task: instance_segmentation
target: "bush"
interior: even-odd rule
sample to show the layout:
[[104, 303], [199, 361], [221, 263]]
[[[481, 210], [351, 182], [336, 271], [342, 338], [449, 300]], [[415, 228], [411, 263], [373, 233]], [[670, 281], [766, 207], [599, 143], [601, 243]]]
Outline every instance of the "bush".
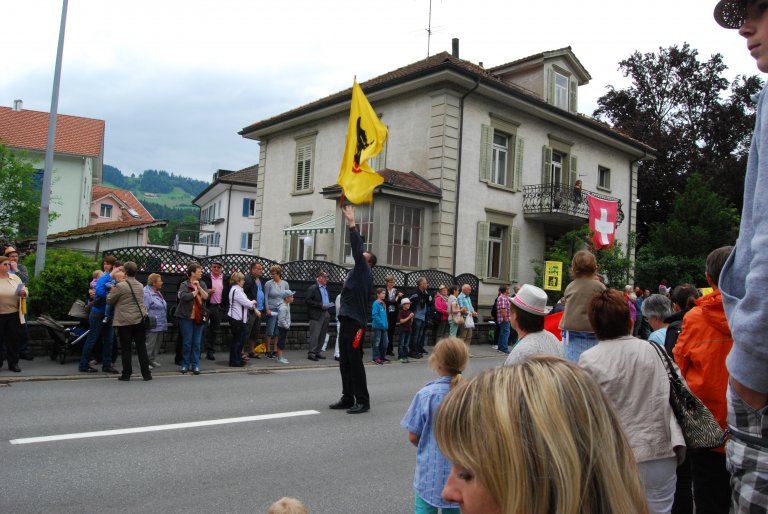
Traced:
[[99, 263], [77, 251], [62, 249], [49, 249], [46, 253], [46, 259], [45, 268], [39, 276], [34, 276], [35, 254], [30, 254], [23, 261], [29, 270], [30, 278], [28, 286], [30, 299], [29, 304], [29, 311], [33, 318], [43, 313], [58, 320], [67, 319], [67, 314], [73, 302], [78, 298], [87, 299], [88, 284], [92, 279], [93, 271], [100, 268]]

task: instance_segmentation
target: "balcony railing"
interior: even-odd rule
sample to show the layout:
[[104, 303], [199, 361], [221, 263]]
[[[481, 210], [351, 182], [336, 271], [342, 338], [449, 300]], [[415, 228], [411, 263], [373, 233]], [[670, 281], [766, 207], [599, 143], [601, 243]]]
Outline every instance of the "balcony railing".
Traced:
[[575, 188], [571, 186], [562, 184], [541, 184], [523, 186], [523, 213], [529, 218], [554, 221], [559, 220], [572, 223], [578, 223], [588, 220], [589, 212], [587, 196], [591, 195], [602, 200], [617, 201], [618, 205], [617, 225], [621, 224], [624, 218], [621, 200], [616, 198], [595, 192]]

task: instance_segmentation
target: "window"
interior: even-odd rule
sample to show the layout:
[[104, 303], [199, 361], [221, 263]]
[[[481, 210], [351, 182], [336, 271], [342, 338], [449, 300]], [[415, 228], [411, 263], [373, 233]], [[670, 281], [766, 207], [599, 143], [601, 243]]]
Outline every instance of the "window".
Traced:
[[109, 204], [101, 204], [100, 209], [99, 217], [104, 218], [111, 218], [112, 216], [112, 212], [113, 206]]
[[481, 125], [481, 143], [480, 180], [489, 184], [513, 190], [520, 190], [522, 186], [522, 173], [524, 140], [516, 136], [517, 123], [512, 121], [503, 121], [496, 116], [492, 116], [492, 125]]
[[507, 185], [507, 162], [510, 137], [498, 131], [494, 131], [493, 139], [492, 152], [491, 182], [503, 186]]
[[[372, 247], [371, 239], [373, 224], [373, 204], [357, 205], [356, 214], [356, 223], [362, 237], [364, 244], [364, 251], [371, 251]], [[349, 235], [349, 231], [344, 224], [343, 255], [343, 262], [349, 264], [353, 264], [354, 260], [352, 256]]]
[[418, 268], [420, 260], [420, 246], [422, 227], [422, 208], [391, 204], [389, 214], [388, 255], [388, 265], [393, 266], [398, 266]]
[[511, 225], [511, 220], [514, 216], [508, 213], [493, 212], [487, 212], [487, 221], [479, 221], [477, 225], [476, 264], [476, 274], [480, 279], [508, 283], [518, 281], [519, 263], [520, 229]]
[[241, 242], [240, 249], [244, 251], [252, 251], [254, 247], [253, 245], [254, 239], [254, 234], [250, 232], [241, 232]]
[[242, 217], [254, 217], [255, 215], [256, 202], [255, 199], [245, 198], [244, 197], [243, 202]]
[[312, 191], [312, 176], [315, 140], [314, 136], [310, 138], [305, 138], [297, 140], [296, 159], [296, 171], [294, 185], [294, 193], [306, 193]]
[[555, 71], [555, 106], [568, 110], [569, 106], [568, 100], [569, 90], [569, 78]]
[[[284, 233], [283, 262], [292, 261], [314, 259], [314, 243], [316, 238], [316, 234], [300, 233]], [[292, 213], [290, 214], [291, 222], [291, 226], [299, 225], [308, 222], [312, 219], [312, 212]]]
[[553, 184], [558, 184], [562, 183], [563, 171], [563, 165], [564, 157], [562, 153], [556, 152], [552, 152], [552, 158], [550, 176], [549, 182]]
[[598, 179], [597, 188], [610, 191], [611, 186], [610, 175], [611, 170], [608, 168], [602, 166], [598, 166]]
[[489, 228], [488, 247], [487, 277], [494, 279], [502, 279], [502, 273], [503, 244], [506, 227], [491, 223]]

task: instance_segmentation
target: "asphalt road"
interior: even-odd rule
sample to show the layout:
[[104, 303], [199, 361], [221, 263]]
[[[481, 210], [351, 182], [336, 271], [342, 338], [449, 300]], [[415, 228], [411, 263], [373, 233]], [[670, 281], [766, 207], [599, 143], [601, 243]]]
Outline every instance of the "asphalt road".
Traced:
[[[416, 454], [399, 423], [415, 392], [434, 376], [423, 360], [405, 365], [396, 363], [366, 368], [373, 410], [358, 416], [326, 408], [339, 398], [341, 389], [338, 368], [289, 370], [272, 373], [158, 377], [150, 383], [135, 379], [127, 384], [116, 380], [16, 383], [0, 389], [0, 513], [65, 512], [207, 512], [264, 513], [273, 501], [285, 495], [301, 498], [313, 513], [405, 513], [413, 511], [412, 479]], [[123, 434], [15, 444], [29, 438], [204, 421], [229, 420], [220, 424]], [[503, 356], [471, 360], [467, 376], [503, 362]], [[301, 411], [317, 411], [291, 417], [233, 422], [229, 419]]]

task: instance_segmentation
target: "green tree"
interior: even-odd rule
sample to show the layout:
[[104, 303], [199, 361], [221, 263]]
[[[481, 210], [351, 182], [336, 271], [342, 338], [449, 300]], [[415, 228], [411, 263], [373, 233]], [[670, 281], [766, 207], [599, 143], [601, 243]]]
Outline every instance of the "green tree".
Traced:
[[[23, 154], [16, 155], [7, 147], [0, 143], [0, 238], [11, 240], [35, 236], [38, 232], [41, 196], [41, 185], [38, 173], [34, 166], [25, 160]], [[54, 220], [59, 215], [50, 211], [49, 222]]]
[[737, 210], [715, 192], [710, 181], [696, 173], [687, 180], [684, 191], [675, 195], [673, 210], [667, 220], [650, 226], [648, 243], [638, 252], [636, 270], [639, 283], [646, 285], [659, 283], [665, 277], [669, 284], [694, 283], [700, 286], [706, 285], [703, 273], [706, 257], [714, 249], [734, 243], [737, 236], [739, 220]]
[[93, 271], [100, 268], [99, 263], [77, 251], [53, 248], [46, 251], [46, 257], [45, 268], [39, 276], [33, 276], [33, 271], [35, 267], [35, 254], [31, 253], [23, 261], [30, 271], [29, 292], [29, 311], [32, 316], [43, 314], [49, 315], [55, 319], [65, 319], [72, 304], [78, 298], [87, 299], [88, 285], [92, 278]]
[[626, 134], [648, 144], [659, 151], [656, 161], [644, 161], [639, 165], [638, 182], [638, 237], [643, 245], [650, 234], [650, 226], [655, 223], [662, 223], [671, 211], [676, 193], [682, 191], [689, 176], [698, 171], [718, 185], [718, 194], [740, 210], [748, 149], [754, 122], [755, 103], [750, 98], [762, 88], [762, 81], [756, 76], [737, 76], [730, 85], [723, 74], [727, 67], [719, 53], [705, 61], [699, 60], [698, 51], [686, 44], [659, 49], [658, 53], [635, 53], [618, 64], [622, 74], [631, 79], [631, 85], [623, 90], [608, 86], [608, 92], [597, 101], [599, 106], [594, 115]]

